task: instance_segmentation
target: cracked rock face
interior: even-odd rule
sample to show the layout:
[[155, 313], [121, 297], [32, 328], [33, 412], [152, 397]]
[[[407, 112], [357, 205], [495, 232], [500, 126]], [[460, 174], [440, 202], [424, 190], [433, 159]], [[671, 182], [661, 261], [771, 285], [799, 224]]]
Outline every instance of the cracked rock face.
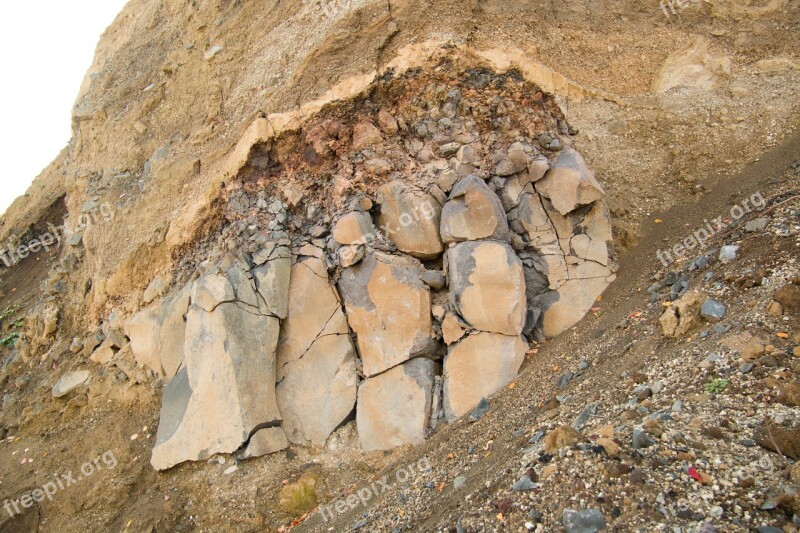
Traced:
[[185, 334], [185, 322], [184, 318], [189, 306], [189, 294], [191, 290], [191, 285], [187, 285], [183, 289], [162, 301], [139, 312], [125, 325], [126, 334], [130, 339], [130, 344], [136, 361], [141, 365], [145, 366], [160, 376], [170, 379], [176, 374], [183, 358], [183, 346]]
[[366, 379], [359, 387], [358, 400], [357, 425], [361, 446], [364, 451], [386, 450], [408, 444], [423, 443], [431, 414], [435, 370], [436, 362], [426, 358], [416, 358], [374, 377]]
[[445, 415], [448, 421], [453, 421], [471, 411], [483, 398], [487, 398], [516, 377], [529, 346], [524, 338], [481, 332], [469, 336], [454, 345], [450, 346], [444, 362], [444, 405]]
[[[205, 459], [217, 453], [233, 453], [243, 445], [257, 429], [270, 425], [278, 425], [282, 419], [275, 398], [276, 354], [280, 324], [278, 317], [260, 313], [258, 294], [276, 294], [284, 287], [288, 288], [288, 269], [283, 276], [267, 276], [257, 292], [255, 285], [238, 265], [233, 265], [226, 274], [208, 274], [195, 282], [191, 293], [185, 331], [184, 358], [179, 371], [164, 389], [160, 422], [151, 460], [154, 469], [163, 470], [185, 461]], [[289, 300], [286, 294], [279, 297], [278, 303]], [[268, 309], [279, 307], [273, 303]]]
[[462, 242], [450, 248], [447, 255], [450, 277], [450, 299], [455, 308], [467, 323], [477, 330], [515, 336], [521, 335], [525, 323], [526, 311], [526, 298], [525, 279], [522, 262], [507, 244], [493, 241]]
[[584, 205], [588, 205], [603, 198], [605, 194], [602, 187], [588, 168], [582, 156], [576, 151], [572, 149], [566, 149], [558, 156], [553, 167], [536, 186], [536, 190], [543, 196], [550, 199], [556, 209], [560, 214], [565, 215]]
[[368, 87], [369, 97], [330, 103], [309, 116], [258, 118], [237, 145], [218, 204], [219, 224], [170, 277], [186, 289], [138, 313], [127, 326], [136, 360], [168, 378], [153, 465], [162, 470], [183, 461], [236, 451], [241, 459], [272, 453], [289, 445], [325, 447], [336, 430], [355, 417], [362, 449], [371, 451], [418, 443], [444, 420], [454, 421], [515, 378], [531, 341], [555, 336], [573, 326], [589, 311], [615, 275], [610, 218], [602, 187], [572, 145], [569, 125], [552, 97], [515, 75], [482, 73], [478, 84], [472, 71], [445, 62], [433, 69], [383, 76]]
[[508, 240], [509, 236], [507, 217], [500, 199], [487, 185], [484, 181], [474, 175], [469, 175], [456, 184], [451, 193], [448, 201], [442, 210], [441, 223], [441, 234], [443, 242], [450, 243], [471, 240], [489, 239], [496, 240]]
[[441, 207], [433, 196], [411, 189], [405, 184], [399, 181], [393, 181], [379, 188], [377, 194], [380, 210], [378, 225], [395, 244], [400, 251], [423, 260], [436, 258], [444, 249], [439, 233], [439, 226], [441, 215]]
[[307, 258], [297, 262], [292, 268], [289, 295], [289, 314], [282, 327], [277, 353], [278, 371], [277, 401], [283, 420], [282, 427], [291, 443], [306, 445], [323, 446], [330, 435], [348, 416], [354, 410], [357, 391], [356, 356], [338, 294], [330, 283], [324, 262], [315, 258]]
[[420, 279], [424, 269], [421, 264], [410, 258], [404, 258], [377, 253], [369, 256], [360, 264], [343, 271], [339, 284], [345, 303], [349, 323], [357, 338], [358, 351], [363, 361], [364, 374], [369, 377], [385, 371], [416, 356], [424, 356], [434, 353], [436, 346], [432, 325], [430, 290]]

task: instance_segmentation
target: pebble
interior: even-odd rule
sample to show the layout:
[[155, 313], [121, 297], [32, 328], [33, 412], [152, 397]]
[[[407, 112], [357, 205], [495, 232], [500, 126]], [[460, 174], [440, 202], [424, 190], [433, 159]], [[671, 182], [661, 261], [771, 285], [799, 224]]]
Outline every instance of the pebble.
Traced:
[[727, 310], [726, 306], [722, 303], [716, 300], [708, 299], [701, 305], [701, 315], [708, 320], [713, 322], [717, 322], [725, 317]]
[[557, 385], [559, 389], [563, 389], [572, 379], [574, 377], [574, 373], [570, 371], [571, 372], [568, 372], [560, 378]]
[[523, 476], [513, 485], [512, 490], [516, 492], [532, 490], [538, 487], [538, 485], [532, 482], [532, 480], [527, 476]]
[[477, 421], [485, 415], [488, 411], [490, 407], [489, 402], [484, 398], [482, 398], [479, 403], [472, 412], [467, 420], [472, 423]]
[[647, 432], [639, 428], [633, 430], [632, 444], [633, 448], [637, 450], [648, 447], [649, 447], [657, 443], [650, 437], [650, 436]]
[[743, 363], [739, 368], [740, 373], [744, 374], [748, 373], [753, 369], [755, 365], [752, 363], [747, 362], [749, 363]]
[[453, 485], [455, 490], [459, 489], [466, 483], [467, 479], [465, 476], [459, 476], [455, 478]]
[[230, 475], [237, 471], [238, 470], [238, 466], [234, 465], [228, 468], [224, 471], [224, 475]]
[[579, 415], [574, 421], [571, 425], [572, 428], [578, 431], [582, 430], [585, 426], [595, 415], [600, 402], [593, 402], [585, 407]]
[[736, 259], [739, 246], [737, 245], [726, 245], [721, 247], [720, 251], [719, 256], [720, 261], [724, 264], [728, 263]]
[[567, 533], [596, 533], [606, 527], [606, 522], [603, 514], [598, 509], [587, 509], [579, 510], [565, 509], [563, 513], [563, 526]]
[[746, 223], [745, 227], [745, 231], [750, 232], [762, 231], [766, 228], [770, 220], [769, 218], [757, 218]]

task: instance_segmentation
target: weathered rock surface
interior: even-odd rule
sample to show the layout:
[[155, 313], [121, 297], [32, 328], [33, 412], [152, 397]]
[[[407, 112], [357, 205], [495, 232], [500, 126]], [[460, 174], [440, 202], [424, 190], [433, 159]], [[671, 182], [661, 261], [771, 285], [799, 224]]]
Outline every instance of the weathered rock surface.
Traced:
[[371, 218], [369, 214], [364, 212], [351, 212], [340, 218], [334, 227], [333, 232], [333, 237], [336, 242], [341, 245], [362, 244], [366, 244], [375, 239], [375, 229]]
[[386, 450], [407, 444], [418, 444], [424, 441], [425, 434], [431, 415], [433, 388], [436, 362], [426, 358], [416, 358], [379, 375], [368, 379], [360, 385], [358, 393], [357, 425], [361, 446], [364, 451]]
[[283, 450], [289, 446], [289, 442], [281, 428], [273, 427], [275, 428], [264, 428], [257, 431], [251, 438], [245, 449], [239, 456], [240, 459], [256, 458]]
[[[245, 302], [254, 297], [255, 287], [246, 288], [244, 283], [234, 288], [229, 279], [238, 276], [236, 265], [229, 270], [227, 275], [209, 274], [196, 281], [191, 294], [191, 303], [187, 317], [183, 364], [176, 375], [163, 390], [161, 418], [150, 464], [160, 471], [188, 460], [201, 460], [217, 453], [233, 453], [260, 427], [280, 422], [281, 418], [275, 398], [276, 350], [279, 331], [279, 318], [260, 314], [257, 308]], [[259, 290], [269, 294], [288, 284], [289, 280], [272, 276], [270, 286], [262, 285]], [[289, 297], [281, 294], [283, 302]]]
[[508, 222], [500, 199], [481, 179], [474, 175], [469, 175], [455, 185], [442, 211], [441, 220], [441, 232], [442, 240], [446, 243], [486, 239], [503, 241], [509, 238]]
[[[558, 212], [550, 200], [535, 194], [524, 194], [517, 210], [517, 219], [523, 228], [530, 247], [537, 254], [527, 259], [526, 268], [526, 279], [530, 281], [531, 287], [528, 291], [529, 318], [542, 317], [542, 333], [548, 337], [554, 337], [573, 326], [590, 310], [596, 300], [615, 278], [609, 247], [612, 237], [609, 211], [603, 201], [596, 201], [591, 205], [565, 215]], [[544, 279], [549, 290], [544, 290]]]
[[[255, 281], [256, 296], [257, 306], [261, 314], [270, 315], [283, 319], [287, 317], [289, 304], [288, 300], [291, 264], [291, 252], [286, 246], [278, 246], [270, 243], [257, 254], [258, 260], [254, 257], [254, 261], [257, 266], [253, 269], [252, 276]], [[249, 284], [242, 283], [236, 286], [248, 291]], [[243, 299], [237, 294], [240, 300]]]
[[695, 291], [686, 294], [666, 308], [659, 318], [659, 322], [663, 335], [673, 337], [677, 337], [686, 333], [699, 323], [701, 304], [704, 298], [702, 294]]
[[129, 338], [134, 357], [138, 363], [149, 368], [158, 375], [170, 379], [176, 374], [183, 358], [183, 352], [186, 324], [184, 319], [189, 307], [189, 298], [192, 285], [188, 284], [184, 288], [160, 302], [144, 309], [132, 317], [124, 326], [126, 334]]
[[450, 347], [444, 363], [444, 401], [445, 415], [448, 421], [452, 421], [471, 411], [482, 399], [490, 396], [516, 377], [529, 347], [524, 338], [481, 332], [470, 336]]
[[356, 335], [359, 352], [363, 360], [365, 376], [373, 376], [416, 356], [429, 355], [435, 350], [436, 344], [432, 329], [430, 290], [420, 279], [424, 269], [418, 261], [408, 258], [377, 253], [369, 255], [361, 264], [344, 270], [338, 284], [344, 299], [349, 325]]
[[289, 315], [282, 325], [277, 352], [278, 370], [277, 403], [283, 419], [282, 427], [290, 441], [297, 444], [322, 446], [335, 428], [339, 426], [354, 409], [357, 392], [357, 379], [354, 348], [350, 338], [346, 319], [337, 293], [330, 283], [324, 262], [315, 258], [308, 258], [298, 262], [292, 267], [289, 294]]
[[460, 243], [450, 248], [447, 254], [450, 279], [450, 297], [452, 303], [462, 317], [473, 327], [479, 330], [513, 336], [520, 335], [525, 324], [526, 308], [526, 298], [525, 279], [522, 263], [511, 248], [506, 243], [491, 241]]
[[69, 372], [61, 377], [54, 385], [52, 389], [52, 394], [56, 399], [67, 395], [85, 383], [88, 379], [90, 375], [89, 371], [83, 370], [81, 371]]
[[398, 250], [424, 260], [436, 258], [443, 250], [443, 245], [439, 233], [441, 207], [432, 195], [411, 189], [401, 181], [393, 181], [379, 188], [377, 193], [380, 212], [377, 222], [383, 232], [397, 246]]
[[572, 149], [566, 149], [560, 153], [552, 168], [547, 173], [536, 185], [536, 190], [543, 196], [550, 199], [557, 211], [562, 215], [566, 215], [580, 206], [590, 204], [604, 197], [605, 193], [602, 187], [586, 164], [582, 156], [576, 151]]

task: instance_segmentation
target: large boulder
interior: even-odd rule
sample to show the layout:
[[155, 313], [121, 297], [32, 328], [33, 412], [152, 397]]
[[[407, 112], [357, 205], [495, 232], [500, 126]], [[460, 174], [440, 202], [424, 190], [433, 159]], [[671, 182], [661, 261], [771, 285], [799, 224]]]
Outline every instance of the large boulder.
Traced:
[[[278, 318], [260, 313], [258, 309], [238, 298], [252, 299], [256, 287], [233, 286], [230, 279], [242, 277], [235, 265], [225, 273], [208, 274], [196, 281], [191, 294], [191, 303], [187, 317], [183, 364], [175, 376], [163, 390], [161, 417], [150, 464], [155, 468], [162, 471], [185, 461], [205, 459], [217, 453], [234, 453], [256, 430], [269, 425], [276, 426], [281, 420], [275, 396], [276, 351], [280, 324]], [[272, 287], [260, 287], [268, 293], [288, 284], [288, 279], [273, 279]]]
[[433, 390], [436, 362], [425, 358], [416, 358], [377, 376], [367, 379], [360, 385], [358, 393], [357, 425], [360, 442], [364, 451], [386, 450], [408, 444], [418, 444], [423, 442], [431, 415]]
[[536, 183], [536, 190], [543, 196], [549, 199], [560, 214], [565, 215], [584, 205], [588, 205], [604, 197], [605, 192], [579, 153], [573, 149], [565, 149], [559, 155], [553, 166], [541, 180]]
[[183, 358], [183, 352], [185, 333], [185, 316], [189, 307], [189, 297], [192, 287], [191, 283], [176, 293], [142, 310], [132, 317], [124, 326], [126, 334], [129, 338], [132, 351], [137, 362], [153, 371], [157, 375], [170, 379], [176, 374]]
[[458, 343], [449, 347], [449, 351], [444, 362], [444, 403], [445, 415], [448, 421], [453, 421], [471, 411], [483, 398], [487, 398], [507, 384], [516, 377], [529, 346], [522, 336], [510, 336], [481, 332], [467, 337]]
[[488, 241], [459, 243], [448, 250], [447, 256], [450, 280], [450, 299], [455, 308], [468, 324], [478, 330], [513, 336], [520, 335], [525, 324], [526, 308], [526, 298], [525, 277], [522, 263], [510, 246], [502, 242]]
[[506, 214], [500, 199], [486, 184], [483, 180], [474, 175], [469, 175], [456, 184], [442, 210], [440, 231], [442, 239], [445, 243], [487, 239], [506, 241], [510, 236]]
[[363, 371], [366, 376], [376, 375], [416, 356], [431, 355], [437, 348], [432, 326], [430, 289], [419, 279], [425, 268], [412, 258], [376, 253], [368, 255], [362, 263], [344, 270], [339, 281], [339, 287], [344, 298], [349, 324], [356, 335], [359, 352], [363, 361]]
[[580, 278], [567, 280], [557, 291], [547, 292], [539, 297], [533, 306], [542, 310], [542, 333], [549, 338], [557, 336], [573, 326], [583, 318], [595, 304], [597, 299], [615, 278], [614, 272], [605, 267], [598, 267], [597, 277]]
[[357, 392], [356, 356], [338, 294], [330, 283], [325, 263], [318, 258], [306, 258], [292, 266], [289, 294], [289, 314], [282, 326], [277, 350], [278, 370], [277, 403], [283, 419], [282, 427], [290, 442], [303, 445], [323, 446], [330, 435], [354, 410]]
[[392, 181], [380, 187], [377, 192], [377, 199], [380, 206], [380, 210], [377, 222], [384, 234], [397, 246], [398, 250], [424, 260], [434, 259], [442, 253], [443, 246], [439, 233], [441, 207], [433, 196], [410, 188], [401, 181]]

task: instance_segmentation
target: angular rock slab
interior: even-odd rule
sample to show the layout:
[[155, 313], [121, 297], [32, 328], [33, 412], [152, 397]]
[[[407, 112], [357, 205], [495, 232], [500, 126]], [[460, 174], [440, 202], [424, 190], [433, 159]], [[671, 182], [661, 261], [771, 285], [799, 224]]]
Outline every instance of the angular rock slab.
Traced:
[[525, 324], [526, 308], [526, 296], [525, 279], [522, 263], [508, 244], [494, 241], [461, 242], [448, 250], [447, 255], [450, 280], [450, 299], [461, 317], [475, 329], [512, 336], [520, 335]]
[[584, 263], [597, 271], [595, 277], [569, 279], [556, 291], [552, 291], [540, 296], [537, 304], [542, 310], [543, 315], [542, 322], [543, 333], [548, 338], [557, 336], [573, 326], [583, 318], [593, 306], [598, 298], [615, 278], [614, 274], [610, 269], [591, 263]]
[[541, 180], [536, 183], [536, 190], [543, 196], [549, 199], [560, 214], [565, 215], [584, 205], [588, 205], [604, 197], [605, 193], [603, 189], [581, 155], [573, 149], [565, 149], [559, 155], [553, 166]]
[[289, 446], [289, 442], [281, 428], [274, 427], [270, 428], [264, 428], [259, 430], [252, 436], [245, 449], [239, 456], [240, 459], [246, 459], [259, 457], [274, 453], [285, 449]]
[[418, 444], [423, 443], [431, 414], [433, 389], [436, 362], [425, 358], [416, 358], [377, 376], [367, 379], [360, 385], [358, 393], [357, 426], [361, 446], [364, 451], [386, 450], [408, 444]]
[[380, 187], [377, 192], [378, 203], [380, 204], [380, 212], [377, 222], [383, 232], [401, 251], [423, 260], [435, 259], [443, 252], [443, 244], [439, 234], [439, 227], [441, 215], [441, 207], [432, 195], [410, 189], [402, 181], [393, 181]]
[[254, 278], [259, 310], [261, 314], [268, 314], [283, 319], [287, 317], [289, 304], [288, 300], [291, 264], [291, 253], [288, 247], [281, 246], [270, 247], [261, 251], [259, 261], [251, 274]]
[[275, 397], [276, 350], [280, 324], [277, 318], [260, 314], [237, 303], [228, 303], [235, 290], [226, 276], [214, 273], [199, 279], [194, 285], [187, 320], [183, 364], [174, 378], [168, 383], [163, 392], [161, 418], [151, 459], [152, 467], [162, 471], [185, 461], [205, 459], [217, 453], [233, 453], [260, 427], [281, 421]]
[[339, 287], [344, 299], [349, 325], [357, 337], [358, 350], [363, 362], [363, 371], [366, 376], [376, 375], [418, 355], [429, 355], [437, 348], [432, 326], [430, 289], [419, 279], [424, 269], [417, 260], [380, 253], [370, 254], [361, 264], [344, 270], [339, 281]]
[[471, 335], [460, 342], [450, 347], [444, 362], [444, 406], [446, 419], [451, 422], [470, 412], [483, 398], [487, 398], [513, 380], [517, 375], [529, 346], [522, 336], [515, 337], [483, 332]]
[[149, 306], [132, 317], [124, 326], [126, 334], [130, 339], [130, 344], [135, 358], [138, 363], [149, 368], [158, 375], [170, 379], [176, 374], [183, 358], [183, 352], [185, 333], [185, 316], [189, 307], [189, 300], [192, 284], [190, 283], [177, 293], [166, 298], [159, 303]]
[[510, 235], [505, 211], [499, 197], [488, 187], [484, 181], [474, 175], [469, 175], [457, 183], [451, 193], [448, 201], [442, 209], [440, 230], [442, 239], [445, 243], [450, 243], [471, 240], [491, 239], [503, 241], [508, 240]]
[[298, 262], [292, 267], [289, 294], [289, 314], [282, 326], [277, 352], [279, 381], [276, 391], [278, 406], [283, 418], [282, 428], [291, 443], [304, 445], [323, 446], [332, 432], [351, 414], [355, 406], [357, 391], [356, 355], [338, 293], [330, 283], [325, 262], [315, 258], [307, 258]]
[[375, 229], [371, 218], [369, 214], [364, 212], [351, 212], [340, 218], [334, 227], [333, 232], [333, 237], [336, 242], [341, 245], [362, 244], [369, 244], [375, 237]]

